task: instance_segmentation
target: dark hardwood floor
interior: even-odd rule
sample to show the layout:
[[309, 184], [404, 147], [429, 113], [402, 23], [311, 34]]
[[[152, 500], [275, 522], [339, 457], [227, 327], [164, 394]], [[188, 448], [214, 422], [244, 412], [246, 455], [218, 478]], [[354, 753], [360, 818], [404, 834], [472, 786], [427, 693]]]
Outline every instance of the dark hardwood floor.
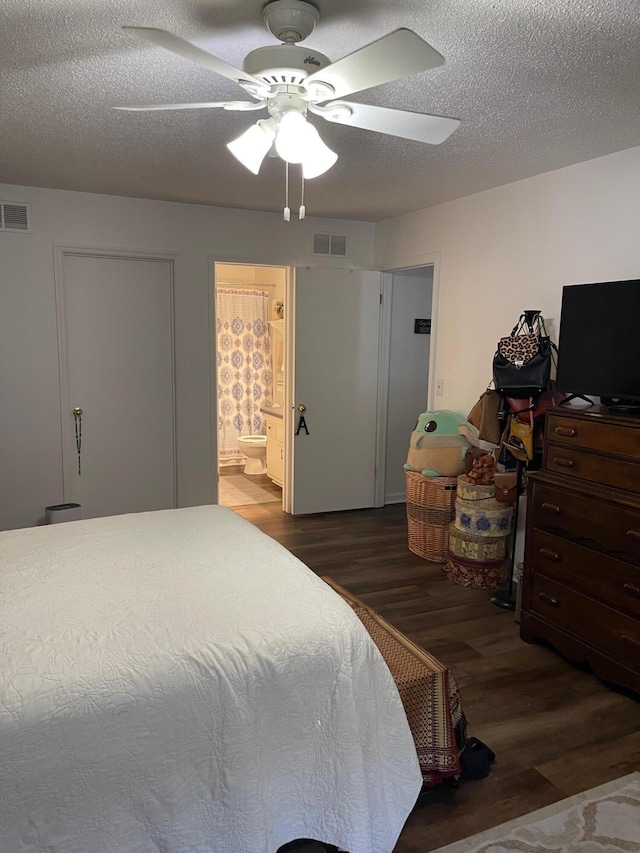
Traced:
[[497, 757], [489, 778], [461, 782], [460, 788], [436, 790], [422, 799], [409, 817], [394, 853], [425, 853], [640, 768], [640, 703], [636, 698], [606, 686], [591, 673], [569, 663], [551, 649], [521, 642], [513, 614], [490, 604], [490, 591], [462, 588], [451, 583], [440, 567], [408, 552], [404, 504], [379, 509], [296, 517], [284, 514], [276, 503], [240, 508], [236, 511], [289, 549], [318, 574], [328, 575], [357, 595], [452, 669], [462, 694], [470, 734], [479, 737], [495, 751]]

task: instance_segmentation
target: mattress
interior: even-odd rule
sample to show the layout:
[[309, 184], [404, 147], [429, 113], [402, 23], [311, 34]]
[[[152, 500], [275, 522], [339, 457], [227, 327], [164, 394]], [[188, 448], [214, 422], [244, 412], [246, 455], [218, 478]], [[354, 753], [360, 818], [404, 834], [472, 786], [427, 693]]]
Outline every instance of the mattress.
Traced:
[[390, 853], [420, 790], [422, 779], [409, 726], [393, 678], [375, 645], [351, 608], [287, 550], [226, 508], [208, 506], [88, 520], [0, 533], [0, 850], [5, 853], [271, 853], [294, 838], [315, 838], [354, 853]]

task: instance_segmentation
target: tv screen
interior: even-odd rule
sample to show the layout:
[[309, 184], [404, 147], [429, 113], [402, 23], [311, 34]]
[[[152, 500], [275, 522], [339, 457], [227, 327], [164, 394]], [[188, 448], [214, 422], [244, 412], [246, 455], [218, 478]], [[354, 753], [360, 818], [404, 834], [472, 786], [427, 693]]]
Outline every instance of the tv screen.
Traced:
[[616, 404], [634, 406], [640, 405], [640, 279], [632, 280], [567, 286], [563, 288], [558, 347], [558, 389], [568, 394], [599, 396], [605, 405]]

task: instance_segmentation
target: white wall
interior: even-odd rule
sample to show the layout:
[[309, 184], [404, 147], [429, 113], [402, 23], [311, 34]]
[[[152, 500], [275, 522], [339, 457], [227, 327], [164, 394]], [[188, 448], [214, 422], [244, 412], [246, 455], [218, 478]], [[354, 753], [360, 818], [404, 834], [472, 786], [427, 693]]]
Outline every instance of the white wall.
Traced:
[[[28, 202], [32, 205], [32, 234], [0, 233], [0, 529], [36, 525], [46, 505], [62, 501], [62, 468], [54, 277], [54, 245], [179, 253], [176, 268], [176, 373], [179, 506], [195, 505], [211, 501], [211, 463], [209, 341], [209, 276], [213, 274], [211, 259], [371, 269], [373, 261], [374, 224], [312, 218], [284, 223], [280, 215], [35, 188], [0, 185], [0, 199]], [[312, 256], [312, 230], [345, 232], [349, 242], [349, 259], [317, 259]]]
[[433, 267], [395, 272], [392, 277], [391, 325], [385, 478], [385, 503], [402, 502], [407, 498], [403, 465], [406, 461], [410, 436], [418, 417], [427, 407], [429, 352], [431, 335], [414, 334], [414, 319], [431, 317], [433, 278]]
[[634, 148], [376, 224], [376, 268], [393, 269], [419, 264], [423, 258], [439, 254], [439, 298], [436, 346], [436, 375], [444, 379], [444, 395], [438, 405], [466, 415], [491, 379], [491, 362], [498, 337], [508, 334], [523, 309], [538, 308], [550, 320], [557, 340], [562, 285], [640, 277], [640, 148]]

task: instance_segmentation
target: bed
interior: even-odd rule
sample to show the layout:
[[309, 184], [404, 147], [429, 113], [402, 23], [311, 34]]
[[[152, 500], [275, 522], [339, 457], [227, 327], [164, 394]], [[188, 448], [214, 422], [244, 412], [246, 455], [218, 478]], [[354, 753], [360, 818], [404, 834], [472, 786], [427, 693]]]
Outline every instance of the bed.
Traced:
[[4, 853], [270, 853], [296, 838], [315, 838], [353, 853], [390, 853], [421, 788], [422, 778], [410, 729], [393, 679], [372, 639], [350, 606], [288, 551], [227, 508], [207, 506], [82, 521], [0, 533], [0, 850]]
[[460, 755], [466, 744], [466, 718], [462, 708], [461, 696], [453, 673], [435, 657], [416, 644], [360, 599], [328, 577], [324, 579], [352, 608], [380, 651], [392, 675], [400, 696], [412, 734], [421, 769], [424, 790], [431, 789], [449, 780], [457, 780], [461, 773]]

